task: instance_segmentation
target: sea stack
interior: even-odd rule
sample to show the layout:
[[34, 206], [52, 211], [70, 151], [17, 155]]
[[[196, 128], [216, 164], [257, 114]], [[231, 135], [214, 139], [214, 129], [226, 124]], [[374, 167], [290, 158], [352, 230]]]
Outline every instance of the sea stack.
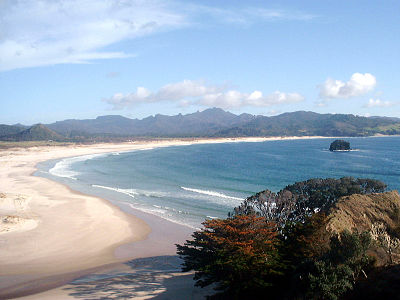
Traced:
[[330, 144], [330, 146], [329, 150], [332, 151], [349, 151], [351, 150], [350, 145], [350, 143], [344, 140], [336, 140]]

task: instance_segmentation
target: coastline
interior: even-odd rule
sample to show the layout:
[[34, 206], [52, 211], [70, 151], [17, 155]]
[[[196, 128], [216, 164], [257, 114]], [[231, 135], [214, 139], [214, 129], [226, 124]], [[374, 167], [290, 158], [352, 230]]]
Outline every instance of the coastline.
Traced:
[[[0, 194], [0, 216], [12, 216], [13, 220], [2, 218], [2, 230], [7, 225], [8, 232], [0, 231], [0, 283], [0, 295], [10, 293], [28, 293], [27, 283], [39, 283], [41, 279], [51, 276], [57, 277], [67, 273], [69, 277], [79, 276], [86, 270], [139, 257], [170, 254], [174, 246], [168, 249], [153, 247], [158, 243], [165, 246], [171, 236], [167, 236], [163, 241], [158, 241], [167, 231], [175, 231], [167, 226], [156, 217], [133, 211], [133, 215], [127, 214], [108, 201], [74, 191], [62, 184], [41, 177], [33, 176], [37, 163], [49, 160], [91, 154], [107, 153], [117, 151], [130, 151], [181, 145], [242, 142], [257, 142], [279, 140], [327, 138], [330, 137], [278, 137], [274, 138], [230, 138], [151, 141], [116, 144], [76, 145], [51, 147], [47, 146], [28, 148], [13, 148], [0, 151]], [[43, 290], [50, 288], [42, 282]], [[41, 290], [36, 288], [35, 292]], [[153, 238], [149, 238], [153, 234]]]

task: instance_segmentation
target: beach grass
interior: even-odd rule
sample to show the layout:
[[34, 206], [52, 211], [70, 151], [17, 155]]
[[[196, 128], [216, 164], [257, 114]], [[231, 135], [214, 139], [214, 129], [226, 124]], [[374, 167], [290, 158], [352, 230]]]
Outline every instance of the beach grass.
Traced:
[[0, 141], [0, 149], [21, 148], [37, 147], [46, 146], [64, 146], [72, 145], [76, 144], [72, 142], [67, 142], [47, 141]]

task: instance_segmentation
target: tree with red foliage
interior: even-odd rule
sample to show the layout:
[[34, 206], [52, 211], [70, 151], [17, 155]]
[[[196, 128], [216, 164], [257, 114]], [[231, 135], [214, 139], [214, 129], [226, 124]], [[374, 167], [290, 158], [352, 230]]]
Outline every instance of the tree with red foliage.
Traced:
[[203, 223], [204, 228], [196, 232], [192, 235], [194, 239], [186, 241], [185, 245], [177, 245], [178, 253], [184, 261], [183, 271], [195, 270], [196, 285], [203, 287], [216, 282], [216, 290], [223, 292], [216, 297], [221, 298], [237, 299], [245, 297], [255, 296], [273, 286], [276, 277], [280, 275], [279, 268], [277, 229], [275, 223], [265, 222], [265, 218], [259, 217], [253, 215], [243, 216], [238, 215], [227, 219], [220, 219], [208, 220]]

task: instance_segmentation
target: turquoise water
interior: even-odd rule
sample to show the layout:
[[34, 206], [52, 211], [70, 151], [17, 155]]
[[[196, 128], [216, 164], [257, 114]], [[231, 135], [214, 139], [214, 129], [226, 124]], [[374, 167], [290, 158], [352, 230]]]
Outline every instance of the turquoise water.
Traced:
[[327, 150], [333, 139], [323, 139], [276, 141], [253, 143], [233, 143], [180, 146], [102, 155], [91, 155], [48, 162], [41, 165], [41, 176], [50, 177], [69, 185], [74, 189], [87, 193], [93, 194], [124, 203], [138, 209], [187, 226], [198, 227], [205, 218], [224, 217], [245, 198], [264, 189], [277, 191], [289, 184], [315, 177], [338, 177], [348, 176], [379, 179], [388, 184], [389, 189], [400, 189], [400, 137], [383, 137], [381, 138], [349, 138], [352, 148], [358, 150], [349, 152], [331, 152]]

